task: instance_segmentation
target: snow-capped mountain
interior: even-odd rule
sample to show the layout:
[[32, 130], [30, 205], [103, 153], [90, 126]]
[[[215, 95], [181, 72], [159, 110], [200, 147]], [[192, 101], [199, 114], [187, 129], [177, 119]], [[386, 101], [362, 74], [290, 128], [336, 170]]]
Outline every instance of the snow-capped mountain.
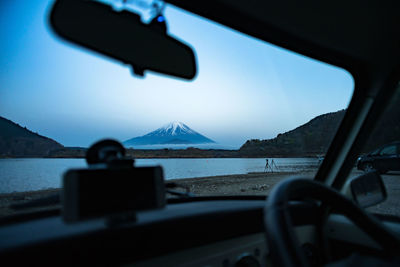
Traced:
[[198, 144], [215, 143], [214, 141], [202, 135], [188, 127], [188, 126], [181, 122], [172, 122], [154, 131], [142, 136], [133, 138], [128, 140], [122, 143], [127, 147], [133, 147], [138, 145], [142, 145], [177, 144]]

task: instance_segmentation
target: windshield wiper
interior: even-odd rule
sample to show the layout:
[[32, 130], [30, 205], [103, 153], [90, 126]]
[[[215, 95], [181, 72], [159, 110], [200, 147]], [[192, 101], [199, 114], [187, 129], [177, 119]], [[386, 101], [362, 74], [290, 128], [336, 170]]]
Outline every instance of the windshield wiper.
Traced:
[[[190, 192], [190, 188], [181, 184], [179, 184], [174, 182], [170, 182], [165, 184], [166, 189], [166, 193], [168, 193], [172, 195], [184, 198], [188, 198], [195, 197], [195, 195], [194, 194]], [[186, 192], [177, 191], [175, 190], [171, 190], [171, 188], [181, 188], [185, 189]]]

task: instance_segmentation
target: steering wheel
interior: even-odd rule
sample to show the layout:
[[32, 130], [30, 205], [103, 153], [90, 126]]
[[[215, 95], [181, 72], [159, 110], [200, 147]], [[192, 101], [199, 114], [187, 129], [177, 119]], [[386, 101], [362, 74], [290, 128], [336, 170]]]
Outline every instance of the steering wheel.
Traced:
[[295, 200], [311, 199], [320, 202], [320, 204], [334, 209], [335, 213], [339, 213], [344, 215], [367, 234], [383, 248], [385, 252], [395, 255], [400, 250], [400, 240], [392, 233], [379, 221], [368, 214], [354, 202], [338, 192], [321, 183], [309, 179], [301, 178], [291, 178], [282, 181], [276, 185], [268, 196], [266, 206], [264, 212], [264, 222], [267, 239], [267, 244], [271, 254], [271, 259], [274, 266], [294, 267], [295, 266], [305, 267], [310, 265], [298, 244], [289, 212], [289, 202]]

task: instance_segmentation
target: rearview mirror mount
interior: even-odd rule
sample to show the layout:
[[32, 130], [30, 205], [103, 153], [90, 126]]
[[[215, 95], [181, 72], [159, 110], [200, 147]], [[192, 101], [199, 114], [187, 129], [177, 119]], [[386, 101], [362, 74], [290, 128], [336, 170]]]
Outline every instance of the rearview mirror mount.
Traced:
[[148, 70], [189, 80], [194, 78], [196, 74], [196, 62], [193, 50], [187, 45], [173, 38], [166, 33], [165, 21], [161, 19], [156, 23], [145, 24], [141, 22], [140, 16], [131, 12], [124, 10], [120, 12], [113, 10], [111, 6], [96, 1], [74, 0], [57, 0], [53, 5], [50, 16], [50, 25], [57, 35], [68, 41], [132, 66], [135, 74], [143, 76], [145, 71]]

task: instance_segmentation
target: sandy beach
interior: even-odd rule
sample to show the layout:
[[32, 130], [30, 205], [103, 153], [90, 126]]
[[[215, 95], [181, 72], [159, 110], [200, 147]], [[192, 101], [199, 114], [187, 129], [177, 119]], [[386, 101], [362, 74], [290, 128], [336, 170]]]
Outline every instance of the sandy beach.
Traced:
[[273, 186], [281, 180], [294, 176], [299, 177], [307, 177], [312, 178], [315, 174], [315, 172], [276, 172], [270, 173], [253, 173], [237, 175], [230, 175], [198, 178], [182, 179], [171, 180], [167, 182], [174, 182], [185, 187], [190, 189], [190, 192], [197, 196], [228, 195], [267, 195]]

